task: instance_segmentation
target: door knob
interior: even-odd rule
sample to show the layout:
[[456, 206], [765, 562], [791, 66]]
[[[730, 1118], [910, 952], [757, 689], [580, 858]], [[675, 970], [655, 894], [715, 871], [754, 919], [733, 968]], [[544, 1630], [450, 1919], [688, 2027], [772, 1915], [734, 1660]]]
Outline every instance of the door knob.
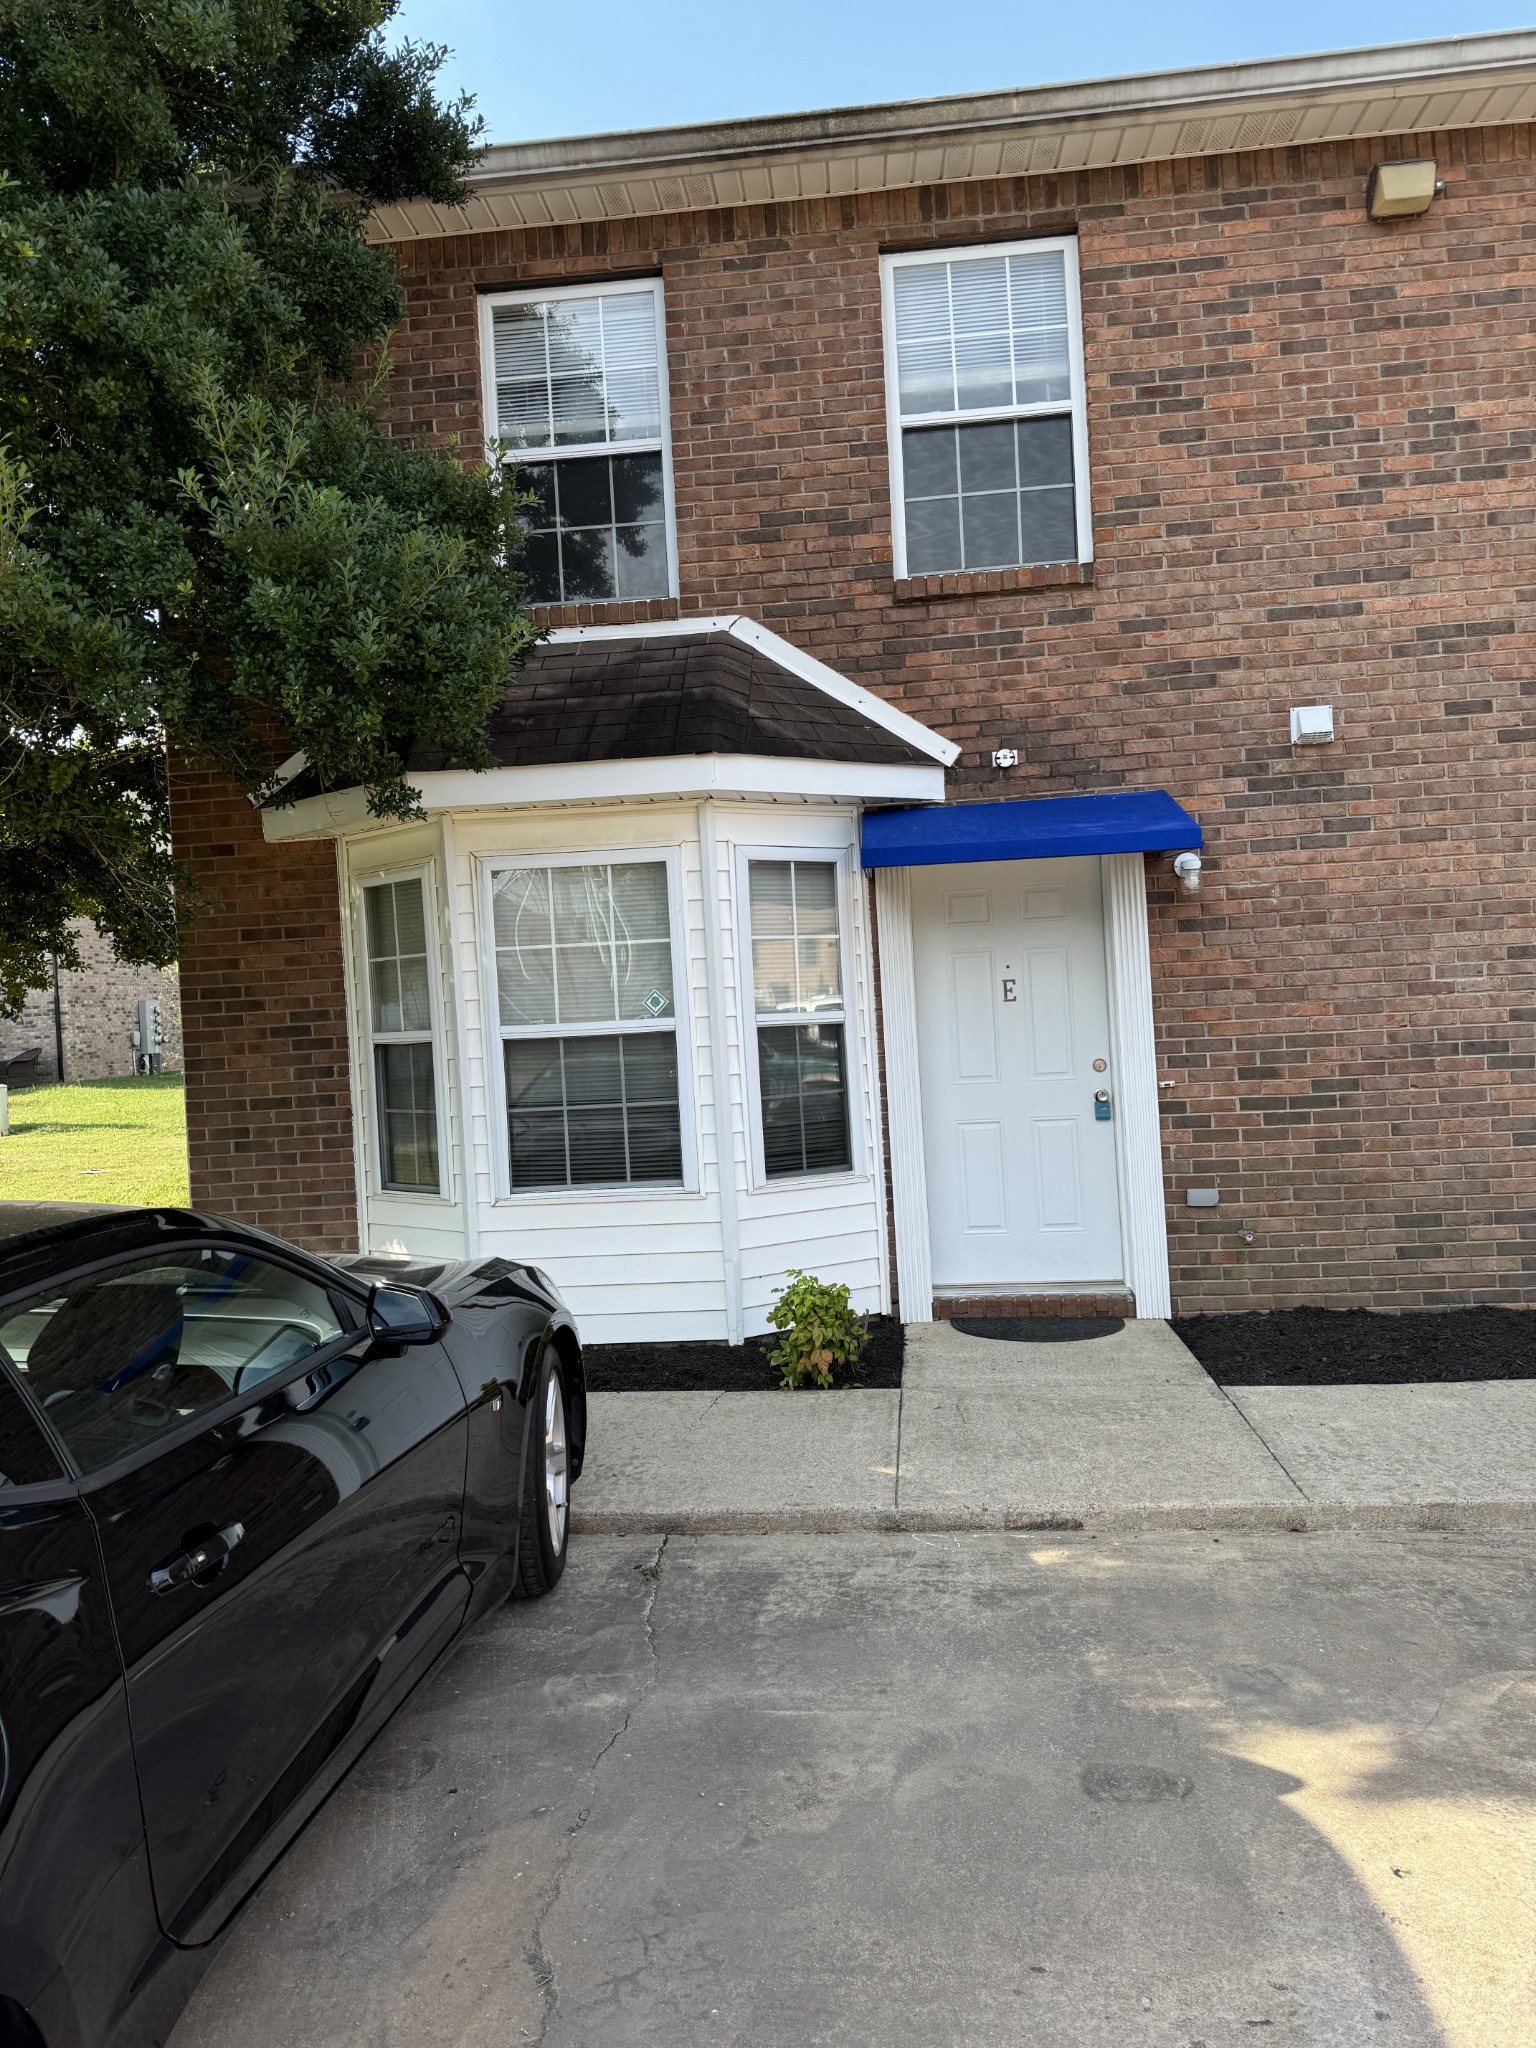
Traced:
[[1094, 1092], [1094, 1116], [1097, 1121], [1111, 1121], [1111, 1100], [1109, 1090], [1101, 1088]]
[[190, 1545], [167, 1559], [150, 1573], [148, 1583], [151, 1593], [164, 1594], [195, 1581], [226, 1563], [232, 1551], [245, 1535], [243, 1524], [235, 1522], [223, 1529]]

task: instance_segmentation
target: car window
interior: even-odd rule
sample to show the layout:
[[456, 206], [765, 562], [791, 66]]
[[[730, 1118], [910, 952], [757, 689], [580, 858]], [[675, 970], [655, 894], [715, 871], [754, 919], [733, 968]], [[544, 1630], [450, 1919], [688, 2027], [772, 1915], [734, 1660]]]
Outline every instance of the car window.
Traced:
[[92, 1471], [130, 1454], [195, 1416], [291, 1367], [344, 1331], [326, 1289], [305, 1277], [236, 1249], [191, 1247], [69, 1281], [0, 1312], [0, 1343], [30, 1394], [82, 1470]]
[[63, 1474], [57, 1460], [19, 1394], [0, 1369], [0, 1494], [7, 1488], [60, 1479]]

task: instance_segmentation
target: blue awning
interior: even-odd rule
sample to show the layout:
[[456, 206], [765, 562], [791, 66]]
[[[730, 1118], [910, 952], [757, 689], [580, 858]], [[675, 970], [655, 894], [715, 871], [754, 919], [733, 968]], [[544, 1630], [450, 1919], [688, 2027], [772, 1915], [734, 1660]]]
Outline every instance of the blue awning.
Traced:
[[1164, 790], [1135, 790], [1098, 794], [868, 811], [862, 822], [863, 867], [875, 868], [1198, 848], [1204, 843], [1200, 824]]

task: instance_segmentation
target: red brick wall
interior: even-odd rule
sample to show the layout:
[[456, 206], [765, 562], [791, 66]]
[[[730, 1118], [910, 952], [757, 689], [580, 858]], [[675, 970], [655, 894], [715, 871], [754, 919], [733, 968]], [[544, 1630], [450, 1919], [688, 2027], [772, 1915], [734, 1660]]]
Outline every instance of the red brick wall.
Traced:
[[[476, 288], [660, 271], [666, 284], [683, 614], [741, 608], [961, 742], [956, 792], [978, 797], [1163, 784], [1200, 815], [1210, 840], [1201, 897], [1175, 899], [1164, 863], [1150, 864], [1176, 1300], [1185, 1310], [1312, 1301], [1398, 1305], [1534, 1298], [1531, 779], [1536, 710], [1532, 672], [1532, 303], [1536, 278], [1532, 131], [1518, 128], [1199, 160], [1170, 165], [418, 244], [401, 251], [410, 314], [397, 342], [401, 427], [480, 446]], [[893, 586], [879, 298], [880, 250], [1076, 230], [1080, 239], [1097, 561], [1051, 588]], [[1433, 154], [1449, 189], [1423, 220], [1376, 227], [1362, 213], [1371, 162]], [[1293, 751], [1287, 710], [1317, 700], [1337, 707], [1337, 744]], [[1222, 1209], [1188, 1212], [1183, 1188], [1220, 1180]], [[984, 762], [999, 742], [1021, 747], [1022, 767], [1001, 777]]]
[[173, 775], [173, 822], [177, 848], [205, 891], [184, 946], [181, 975], [192, 1204], [249, 1223], [324, 1253], [359, 1248], [336, 854], [331, 842], [267, 845], [258, 814], [239, 792], [217, 775], [180, 770]]

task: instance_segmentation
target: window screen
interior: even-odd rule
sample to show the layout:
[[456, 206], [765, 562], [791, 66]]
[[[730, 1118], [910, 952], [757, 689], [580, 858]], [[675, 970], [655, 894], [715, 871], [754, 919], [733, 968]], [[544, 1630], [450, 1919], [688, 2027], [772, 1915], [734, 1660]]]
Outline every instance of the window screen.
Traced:
[[846, 1017], [842, 975], [836, 864], [816, 861], [751, 861], [749, 867], [752, 966], [765, 1177], [772, 1178], [849, 1169], [852, 1165], [845, 1043]]
[[497, 438], [519, 462], [521, 482], [532, 494], [523, 560], [531, 598], [538, 603], [666, 596], [670, 590], [660, 287], [642, 286], [579, 294], [522, 298], [495, 306], [490, 317]]
[[1080, 553], [1075, 417], [1082, 404], [1069, 266], [1075, 252], [1061, 244], [918, 261], [891, 258], [892, 380], [900, 424], [898, 457], [904, 572], [911, 575], [1078, 560]]
[[672, 941], [665, 863], [648, 862], [518, 867], [499, 872], [492, 883], [498, 997], [507, 1098], [510, 1180], [513, 1189], [681, 1182], [683, 1169]]
[[367, 886], [364, 891], [369, 1011], [372, 1038], [380, 1181], [387, 1191], [441, 1191], [437, 1120], [435, 1056], [432, 1032], [429, 941], [423, 879], [419, 876]]

